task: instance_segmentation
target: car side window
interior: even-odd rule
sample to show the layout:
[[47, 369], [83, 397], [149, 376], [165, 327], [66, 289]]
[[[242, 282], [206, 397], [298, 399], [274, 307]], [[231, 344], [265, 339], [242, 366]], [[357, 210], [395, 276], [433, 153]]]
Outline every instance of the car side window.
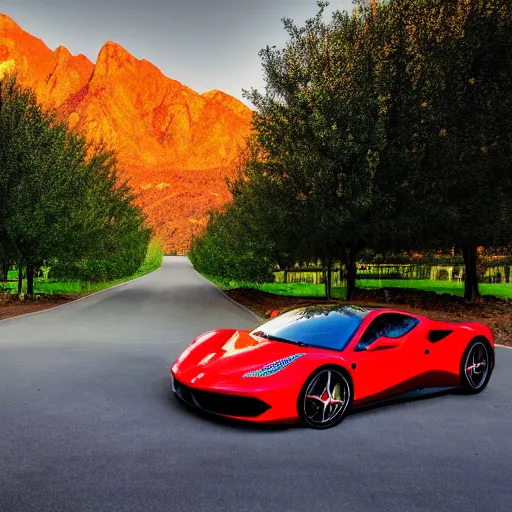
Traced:
[[419, 322], [419, 320], [406, 315], [395, 313], [384, 313], [375, 318], [366, 329], [355, 348], [354, 351], [362, 351], [367, 350], [368, 347], [381, 336], [385, 336], [391, 338], [399, 338], [410, 332]]

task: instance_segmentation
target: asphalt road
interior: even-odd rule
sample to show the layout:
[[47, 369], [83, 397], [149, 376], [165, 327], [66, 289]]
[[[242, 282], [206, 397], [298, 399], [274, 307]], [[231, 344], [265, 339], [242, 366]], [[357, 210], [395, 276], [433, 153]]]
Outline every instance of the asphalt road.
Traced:
[[512, 350], [498, 348], [496, 369], [485, 392], [470, 398], [452, 393], [368, 409], [348, 416], [338, 427], [321, 432], [300, 428], [263, 428], [213, 419], [195, 414], [176, 401], [169, 388], [169, 366], [196, 335], [216, 327], [250, 328], [256, 324], [255, 317], [226, 298], [192, 269], [186, 257], [166, 258], [163, 268], [149, 276], [54, 310], [0, 322], [0, 512], [99, 512], [122, 511], [209, 512], [394, 511], [399, 512], [448, 511], [511, 512], [512, 500]]

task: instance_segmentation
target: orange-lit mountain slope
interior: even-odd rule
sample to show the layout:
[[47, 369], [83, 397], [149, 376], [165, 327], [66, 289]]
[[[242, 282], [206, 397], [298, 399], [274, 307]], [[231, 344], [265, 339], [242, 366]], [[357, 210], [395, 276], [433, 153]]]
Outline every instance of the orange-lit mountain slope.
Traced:
[[138, 60], [118, 44], [109, 41], [102, 47], [94, 64], [83, 55], [73, 56], [62, 46], [53, 51], [41, 41], [23, 30], [7, 16], [0, 14], [0, 75], [16, 72], [22, 83], [33, 88], [42, 104], [55, 108], [68, 120], [71, 126], [82, 131], [91, 139], [104, 140], [116, 150], [121, 166], [125, 169], [135, 191], [141, 195], [139, 201], [169, 252], [186, 252], [193, 234], [198, 233], [205, 223], [208, 209], [220, 206], [230, 198], [223, 178], [233, 173], [234, 163], [250, 131], [251, 110], [235, 98], [216, 90], [201, 95], [178, 82], [164, 76], [159, 69], [144, 59]]

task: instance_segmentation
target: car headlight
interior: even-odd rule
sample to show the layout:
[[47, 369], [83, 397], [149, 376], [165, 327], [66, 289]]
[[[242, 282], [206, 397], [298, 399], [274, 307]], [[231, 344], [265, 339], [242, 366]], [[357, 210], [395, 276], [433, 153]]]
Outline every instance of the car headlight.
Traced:
[[300, 353], [276, 361], [265, 366], [258, 370], [251, 371], [243, 375], [243, 377], [264, 377], [272, 375], [278, 372], [286, 367], [299, 358], [305, 355], [305, 353]]

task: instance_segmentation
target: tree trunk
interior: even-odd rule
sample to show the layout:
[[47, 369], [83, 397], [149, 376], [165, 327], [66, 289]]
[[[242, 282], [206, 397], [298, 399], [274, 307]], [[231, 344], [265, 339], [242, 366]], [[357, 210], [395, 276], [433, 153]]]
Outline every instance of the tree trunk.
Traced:
[[346, 300], [348, 301], [352, 300], [353, 294], [355, 287], [357, 272], [356, 260], [357, 248], [357, 241], [353, 247], [346, 252], [347, 256], [346, 260], [347, 270], [347, 283]]
[[5, 264], [3, 265], [2, 266], [2, 281], [7, 282], [8, 280], [8, 274], [10, 266]]
[[27, 266], [27, 296], [32, 297], [34, 293], [34, 267], [32, 266]]
[[326, 299], [329, 300], [331, 299], [331, 290], [332, 268], [332, 258], [327, 258], [326, 263], [327, 268], [326, 270], [325, 289]]
[[283, 283], [286, 284], [288, 283], [288, 272], [287, 267], [285, 267], [283, 275]]
[[23, 268], [24, 267], [20, 266], [18, 268], [18, 284], [17, 291], [18, 295], [22, 293], [23, 281]]
[[463, 245], [462, 249], [464, 261], [465, 269], [464, 292], [464, 300], [471, 302], [477, 300], [480, 296], [477, 271], [477, 246], [469, 243]]
[[328, 294], [328, 299], [331, 299], [332, 297], [332, 260], [330, 260], [328, 265], [327, 274]]
[[352, 298], [355, 287], [357, 272], [356, 262], [351, 259], [347, 265], [347, 283], [346, 300], [348, 301], [352, 300]]
[[510, 282], [510, 266], [505, 266], [505, 282], [508, 283]]

